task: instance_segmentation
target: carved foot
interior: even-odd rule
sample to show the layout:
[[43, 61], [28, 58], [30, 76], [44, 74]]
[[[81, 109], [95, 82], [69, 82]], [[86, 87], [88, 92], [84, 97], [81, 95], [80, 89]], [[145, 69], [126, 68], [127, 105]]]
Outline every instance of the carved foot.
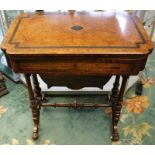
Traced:
[[32, 135], [32, 139], [35, 140], [37, 140], [39, 137], [39, 127], [34, 127]]
[[119, 137], [118, 130], [117, 126], [114, 126], [113, 128], [113, 132], [112, 141], [119, 141]]

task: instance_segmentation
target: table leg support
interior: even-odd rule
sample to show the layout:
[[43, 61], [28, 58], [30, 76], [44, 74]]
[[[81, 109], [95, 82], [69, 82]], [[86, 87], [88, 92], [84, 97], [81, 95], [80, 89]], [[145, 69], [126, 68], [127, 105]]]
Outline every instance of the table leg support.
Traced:
[[120, 90], [120, 92], [118, 88], [119, 88], [119, 86], [120, 76], [116, 76], [116, 78], [113, 89], [112, 90], [111, 100], [112, 104], [112, 135], [113, 133], [112, 140], [114, 141], [118, 141], [119, 139], [118, 130], [117, 126], [120, 116], [122, 106], [123, 102], [123, 97], [126, 85], [126, 84], [128, 77], [129, 76], [123, 76], [123, 78]]
[[33, 74], [32, 76], [34, 87], [34, 94], [37, 99], [41, 101], [39, 102], [47, 102], [47, 97], [46, 99], [45, 95], [42, 94], [41, 89], [39, 85], [39, 82], [36, 74]]
[[34, 123], [33, 133], [32, 135], [32, 139], [36, 140], [36, 138], [37, 140], [39, 136], [38, 132], [39, 134], [39, 127], [40, 111], [40, 102], [41, 104], [40, 100], [39, 100], [36, 98], [35, 98], [31, 83], [30, 76], [32, 75], [28, 74], [25, 74], [25, 78], [27, 83], [28, 90], [30, 103], [30, 106], [32, 110], [32, 115]]
[[111, 98], [110, 98], [112, 105], [112, 139], [113, 141], [117, 141], [119, 139], [118, 135], [117, 126], [117, 122], [116, 111], [116, 107], [118, 103], [119, 87], [120, 76], [116, 76], [116, 77], [112, 90]]

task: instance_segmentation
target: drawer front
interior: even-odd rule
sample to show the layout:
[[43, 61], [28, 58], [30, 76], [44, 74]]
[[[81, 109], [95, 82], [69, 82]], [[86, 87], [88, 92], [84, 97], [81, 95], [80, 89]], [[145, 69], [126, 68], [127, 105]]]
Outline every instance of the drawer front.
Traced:
[[107, 75], [120, 74], [124, 75], [131, 74], [137, 74], [139, 70], [138, 66], [136, 67], [133, 66], [133, 64], [123, 63], [111, 63], [105, 62], [107, 63], [98, 62], [100, 63], [94, 62], [75, 62], [77, 63], [71, 62], [46, 62], [42, 61], [38, 62], [32, 61], [29, 62], [25, 61], [20, 62], [19, 60], [17, 64], [17, 62], [12, 65], [15, 67], [13, 67], [16, 72], [27, 73], [49, 73], [60, 74], [64, 74], [69, 75], [67, 74], [78, 75]]

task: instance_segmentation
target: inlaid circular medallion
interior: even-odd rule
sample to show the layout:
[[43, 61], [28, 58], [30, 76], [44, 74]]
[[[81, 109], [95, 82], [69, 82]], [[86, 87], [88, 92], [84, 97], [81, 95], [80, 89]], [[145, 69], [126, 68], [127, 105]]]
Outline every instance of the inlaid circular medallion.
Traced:
[[74, 25], [76, 26], [72, 26], [71, 29], [74, 30], [79, 30], [83, 29], [83, 27], [78, 25]]

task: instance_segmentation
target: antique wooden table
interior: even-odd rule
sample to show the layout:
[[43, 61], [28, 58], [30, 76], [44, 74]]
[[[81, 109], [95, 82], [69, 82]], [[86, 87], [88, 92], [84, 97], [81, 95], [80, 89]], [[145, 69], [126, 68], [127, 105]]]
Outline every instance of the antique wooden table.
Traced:
[[[153, 46], [143, 27], [143, 26], [137, 17], [124, 12], [125, 13], [113, 12], [63, 12], [47, 13], [39, 11], [34, 13], [25, 13], [16, 17], [10, 27], [1, 45], [1, 48], [6, 55], [9, 64], [16, 73], [24, 73], [28, 87], [30, 102], [34, 124], [33, 135], [33, 139], [37, 139], [39, 130], [39, 118], [40, 108], [45, 106], [62, 107], [71, 107], [75, 108], [82, 107], [102, 107], [106, 105], [102, 104], [89, 105], [79, 104], [48, 104], [44, 102], [43, 96], [37, 78], [37, 73], [47, 83], [48, 87], [55, 85], [65, 85], [71, 88], [77, 89], [86, 86], [95, 86], [103, 88], [103, 85], [109, 80], [112, 75], [116, 75], [116, 77], [110, 99], [110, 105], [112, 108], [112, 130], [113, 140], [117, 141], [119, 138], [117, 128], [117, 126], [123, 101], [123, 96], [127, 79], [131, 75], [136, 75], [144, 69], [148, 55], [152, 52]], [[120, 88], [119, 86], [121, 75], [123, 79]], [[32, 85], [30, 78], [32, 76], [34, 87]]]

